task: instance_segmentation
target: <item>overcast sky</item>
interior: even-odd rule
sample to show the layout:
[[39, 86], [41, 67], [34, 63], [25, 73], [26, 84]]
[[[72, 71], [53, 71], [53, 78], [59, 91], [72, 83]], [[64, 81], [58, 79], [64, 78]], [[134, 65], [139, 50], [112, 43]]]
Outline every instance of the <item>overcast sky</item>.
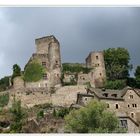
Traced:
[[61, 46], [61, 50], [62, 62], [80, 62], [84, 63], [86, 58], [90, 51], [103, 50], [107, 48], [118, 47], [124, 47], [128, 49], [130, 53], [131, 57], [131, 62], [134, 66], [134, 69], [138, 65], [140, 65], [140, 8], [131, 8], [127, 7], [115, 8], [101, 8], [97, 7], [89, 8], [55, 8], [18, 8], [2, 8], [1, 6], [0, 11], [0, 78], [4, 76], [12, 74], [12, 68], [13, 64], [18, 64], [21, 66], [22, 70], [34, 51], [35, 53], [35, 39], [38, 38], [49, 35], [54, 35], [59, 41]]

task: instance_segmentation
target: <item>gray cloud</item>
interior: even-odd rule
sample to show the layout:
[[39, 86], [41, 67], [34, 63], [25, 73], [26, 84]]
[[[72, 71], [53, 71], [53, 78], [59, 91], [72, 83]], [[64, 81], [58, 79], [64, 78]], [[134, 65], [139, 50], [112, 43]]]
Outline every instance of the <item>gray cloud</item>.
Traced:
[[13, 8], [4, 8], [0, 7], [0, 32], [1, 30], [0, 45], [0, 77], [11, 74], [13, 64], [17, 63], [23, 68], [26, 63], [33, 52], [35, 52], [35, 46], [34, 42], [35, 38], [53, 34], [59, 41], [61, 45], [61, 53], [63, 62], [84, 62], [86, 57], [90, 51], [97, 50], [102, 50], [111, 47], [124, 47], [128, 49], [130, 53], [131, 57], [131, 61], [135, 67], [140, 64], [139, 60], [140, 58], [139, 54], [140, 50], [140, 27], [140, 8], [131, 8], [127, 7], [113, 8], [94, 7], [88, 8], [61, 8], [57, 7], [53, 8], [49, 7], [39, 8]]

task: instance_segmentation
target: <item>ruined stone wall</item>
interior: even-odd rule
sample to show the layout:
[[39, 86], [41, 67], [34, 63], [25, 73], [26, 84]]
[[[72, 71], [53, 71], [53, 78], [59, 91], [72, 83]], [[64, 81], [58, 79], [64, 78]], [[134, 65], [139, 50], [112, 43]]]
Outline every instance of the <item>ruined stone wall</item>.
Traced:
[[86, 86], [82, 85], [77, 85], [79, 86], [66, 86], [62, 87], [56, 91], [56, 93], [52, 95], [52, 104], [58, 106], [63, 106], [68, 107], [72, 104], [75, 104], [77, 100], [77, 94], [80, 93], [85, 93], [86, 91]]
[[13, 88], [16, 89], [20, 89], [24, 88], [25, 85], [24, 82], [23, 78], [20, 76], [16, 77], [13, 79]]
[[64, 77], [63, 82], [67, 83], [71, 82], [71, 79], [75, 79], [75, 77], [76, 79], [75, 74], [68, 74], [64, 73]]
[[26, 88], [39, 88], [44, 87], [48, 88], [49, 86], [49, 82], [44, 80], [39, 80], [41, 81], [33, 82], [26, 82], [25, 85]]
[[78, 76], [78, 80], [77, 84], [80, 85], [82, 85], [90, 82], [90, 75], [88, 74], [79, 73]]

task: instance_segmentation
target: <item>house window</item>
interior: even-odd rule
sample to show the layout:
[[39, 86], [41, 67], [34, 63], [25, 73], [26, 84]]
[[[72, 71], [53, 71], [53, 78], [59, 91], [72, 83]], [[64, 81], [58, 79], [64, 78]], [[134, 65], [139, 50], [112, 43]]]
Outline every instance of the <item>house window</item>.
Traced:
[[132, 107], [135, 107], [135, 104], [132, 104]]
[[131, 104], [133, 105], [131, 106], [136, 108], [137, 106], [137, 104]]
[[134, 118], [134, 113], [131, 113], [131, 117]]
[[47, 80], [47, 74], [45, 74], [47, 73], [43, 74], [43, 79], [46, 80]]
[[130, 95], [130, 99], [133, 99], [133, 95]]
[[85, 98], [85, 101], [87, 101], [87, 98]]
[[120, 108], [119, 107], [117, 103], [116, 105], [116, 109]]
[[123, 128], [127, 128], [128, 127], [127, 120], [120, 120], [120, 127]]
[[100, 57], [96, 56], [96, 60], [97, 59]]
[[46, 67], [46, 62], [42, 62], [42, 66], [45, 67]]

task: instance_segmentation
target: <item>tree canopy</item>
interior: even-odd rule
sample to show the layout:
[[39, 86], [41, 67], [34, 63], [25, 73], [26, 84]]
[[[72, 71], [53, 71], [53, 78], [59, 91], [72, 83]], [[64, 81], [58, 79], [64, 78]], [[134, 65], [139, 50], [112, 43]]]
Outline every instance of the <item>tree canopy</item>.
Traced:
[[13, 73], [11, 79], [12, 84], [13, 83], [13, 79], [18, 76], [21, 76], [21, 69], [19, 65], [15, 64], [13, 66]]
[[120, 79], [126, 79], [129, 75], [129, 70], [133, 69], [132, 68], [132, 65], [129, 64], [130, 58], [130, 56], [128, 50], [124, 48], [120, 48], [121, 47], [117, 48], [110, 48], [104, 51], [104, 55], [105, 63], [107, 78], [111, 80]]
[[66, 131], [73, 133], [103, 133], [124, 132], [123, 130], [122, 132], [120, 128], [119, 130], [119, 122], [117, 118], [114, 113], [107, 111], [107, 109], [106, 104], [96, 101], [92, 101], [85, 107], [83, 107], [78, 110], [73, 110], [65, 117], [65, 121], [66, 125], [65, 127]]
[[0, 81], [0, 91], [2, 91], [6, 90], [9, 86], [9, 77], [3, 77], [5, 78], [1, 78]]
[[135, 73], [135, 77], [136, 85], [137, 88], [140, 88], [140, 66], [137, 66]]

